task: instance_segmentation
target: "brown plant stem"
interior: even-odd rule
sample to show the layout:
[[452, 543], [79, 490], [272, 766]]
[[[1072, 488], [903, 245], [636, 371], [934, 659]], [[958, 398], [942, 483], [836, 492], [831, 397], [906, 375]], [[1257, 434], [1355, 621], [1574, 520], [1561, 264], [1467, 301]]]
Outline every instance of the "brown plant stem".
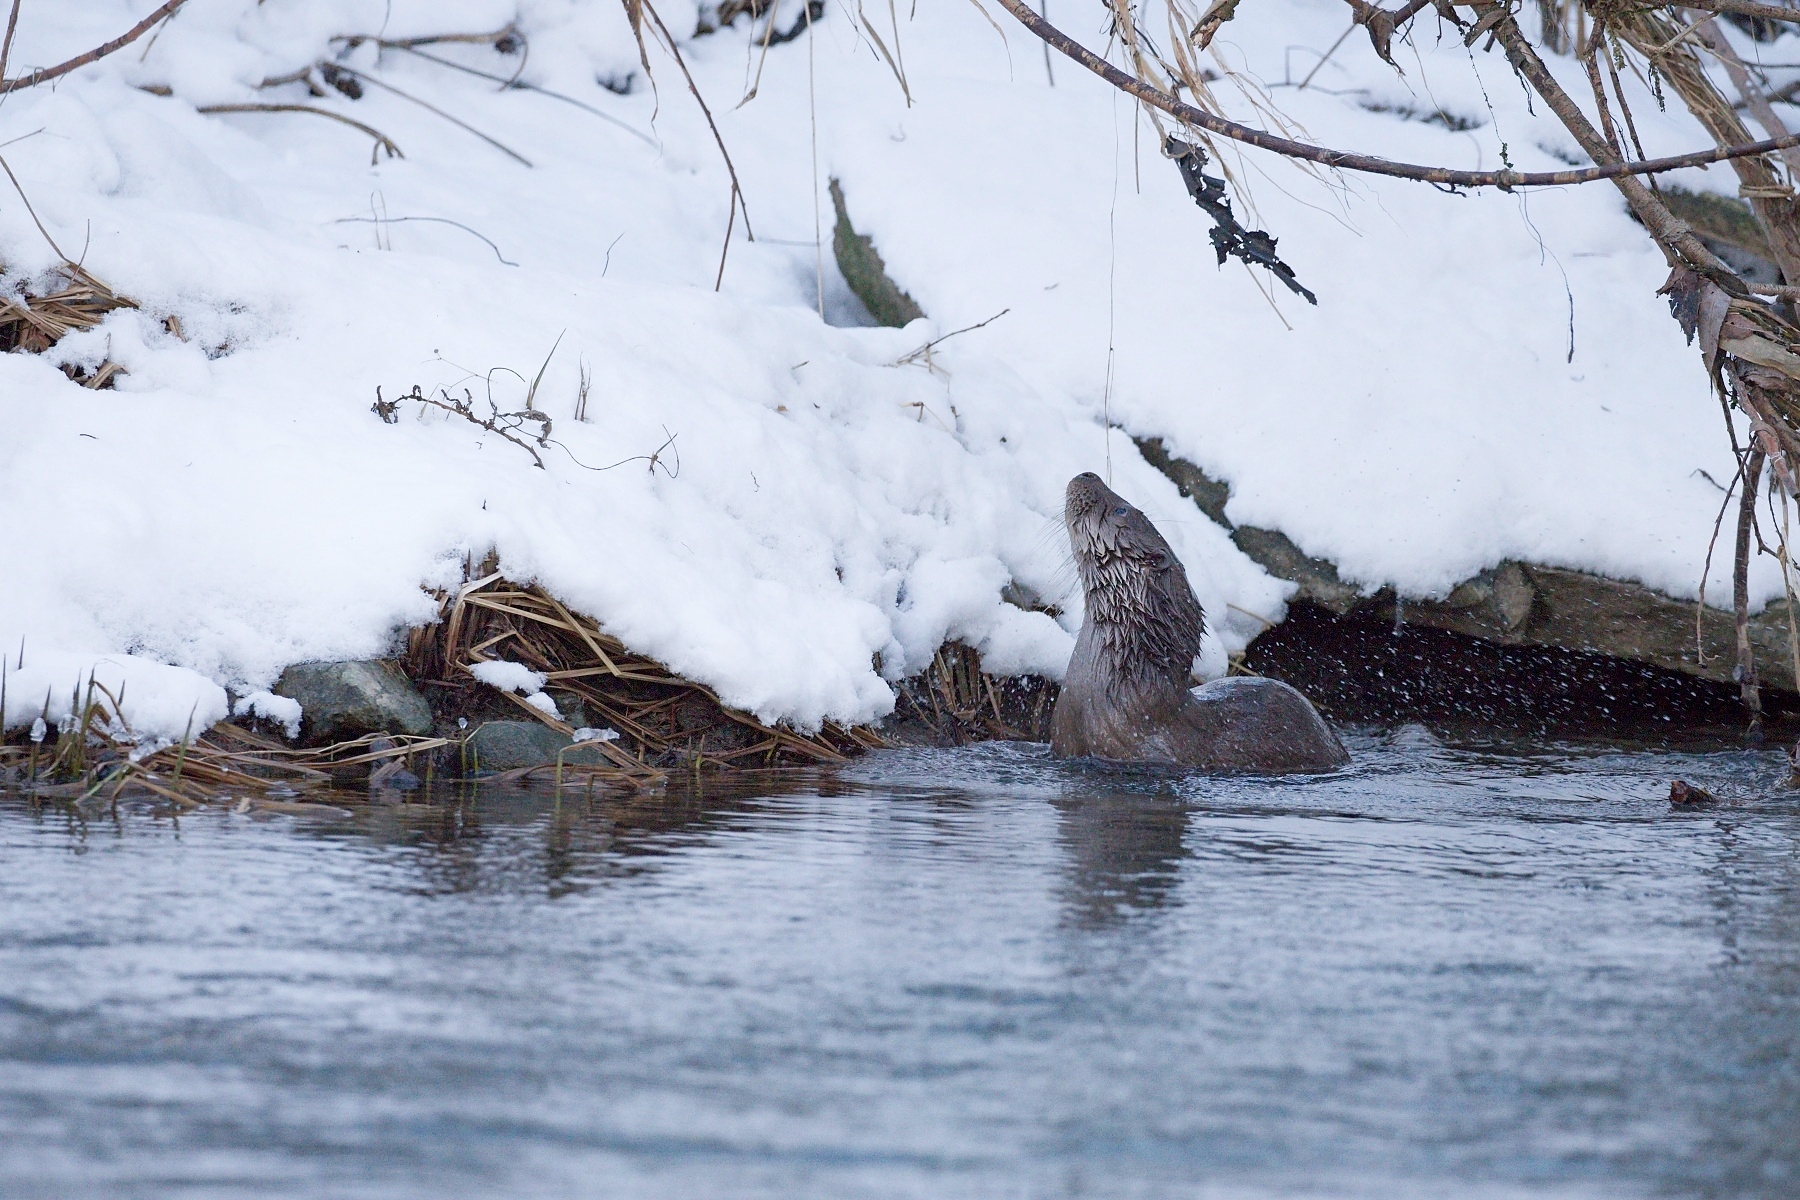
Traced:
[[[1783, 137], [1791, 132], [1775, 111], [1768, 95], [1756, 82], [1741, 59], [1732, 48], [1715, 21], [1708, 19], [1697, 26], [1696, 31], [1708, 50], [1720, 62], [1733, 86], [1739, 93], [1742, 103], [1769, 137]], [[1780, 153], [1790, 172], [1800, 174], [1800, 148], [1788, 148]]]
[[[1509, 60], [1595, 162], [1615, 166], [1623, 165], [1572, 98], [1561, 88], [1514, 19], [1496, 3], [1476, 3], [1476, 13], [1484, 19], [1495, 12], [1502, 13], [1491, 27]], [[1743, 285], [1733, 270], [1703, 245], [1689, 227], [1675, 216], [1636, 174], [1620, 173], [1610, 176], [1632, 210], [1670, 257], [1677, 256], [1710, 276], [1730, 292], [1742, 295]], [[1642, 162], [1633, 165], [1641, 168], [1651, 164]]]
[[[1035, 35], [1067, 57], [1133, 97], [1196, 128], [1289, 157], [1338, 169], [1458, 187], [1498, 187], [1503, 189], [1562, 186], [1659, 173], [1760, 155], [1800, 145], [1800, 135], [1629, 163], [1613, 160], [1594, 167], [1551, 172], [1473, 171], [1405, 163], [1303, 143], [1235, 122], [1190, 105], [1118, 69], [1044, 20], [1022, 0], [998, 0], [1001, 5]], [[1493, 6], [1477, 5], [1477, 11]]]
[[9, 60], [19, 15], [22, 0], [13, 0], [4, 36], [4, 42], [0, 46], [0, 79], [4, 78], [6, 66]]
[[1730, 14], [1781, 22], [1800, 23], [1800, 9], [1756, 2], [1756, 0], [1682, 0], [1682, 7], [1703, 11]]
[[[678, 45], [657, 11], [647, 0], [642, 0], [643, 11], [647, 12], [660, 34], [662, 41], [683, 74], [689, 90], [700, 107], [722, 156], [731, 180], [732, 198], [745, 217], [747, 239], [753, 243], [755, 239], [746, 202], [734, 165], [715, 120], [681, 54]], [[715, 290], [721, 287], [725, 259], [728, 252], [733, 225], [729, 219]]]
[[[122, 35], [66, 62], [11, 79], [0, 80], [0, 95], [39, 84], [60, 77], [109, 55], [136, 40], [180, 8], [187, 0], [168, 0], [161, 7]], [[11, 30], [9, 25], [8, 38], [10, 43]], [[16, 18], [17, 7], [15, 3], [14, 14]]]
[[[1611, 27], [1645, 58], [1679, 96], [1687, 109], [1720, 146], [1742, 143], [1750, 137], [1749, 131], [1712, 79], [1695, 46], [1704, 38], [1710, 18], [1686, 28], [1652, 10], [1618, 13]], [[1732, 168], [1766, 238], [1771, 256], [1788, 284], [1800, 283], [1800, 228], [1795, 225], [1793, 197], [1768, 159], [1747, 157], [1732, 161]]]
[[194, 111], [204, 114], [239, 113], [307, 113], [328, 118], [356, 129], [374, 139], [375, 144], [371, 153], [371, 164], [375, 162], [380, 151], [386, 150], [390, 157], [405, 157], [395, 142], [380, 131], [359, 121], [320, 107], [300, 104], [274, 104], [253, 103], [249, 104], [225, 104], [198, 106]]
[[1766, 456], [1760, 447], [1753, 447], [1743, 468], [1743, 489], [1740, 497], [1733, 578], [1734, 590], [1734, 616], [1738, 661], [1736, 671], [1742, 702], [1748, 714], [1747, 739], [1759, 741], [1762, 733], [1762, 710], [1753, 648], [1748, 632], [1748, 563], [1751, 535], [1755, 522], [1755, 505], [1759, 479]]

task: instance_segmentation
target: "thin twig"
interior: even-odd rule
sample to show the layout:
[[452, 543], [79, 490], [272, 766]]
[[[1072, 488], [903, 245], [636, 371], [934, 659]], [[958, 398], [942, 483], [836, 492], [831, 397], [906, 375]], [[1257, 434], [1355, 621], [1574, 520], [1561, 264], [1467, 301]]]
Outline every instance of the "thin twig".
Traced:
[[524, 90], [547, 96], [577, 107], [611, 124], [654, 148], [658, 145], [653, 138], [613, 116], [574, 97], [526, 81], [504, 77], [437, 57], [411, 46], [398, 46], [397, 48], [432, 63], [478, 77], [503, 84], [510, 90]]
[[1800, 23], [1800, 9], [1782, 6], [1759, 3], [1754, 0], [1680, 0], [1681, 7], [1709, 12], [1731, 14], [1779, 22]]
[[270, 113], [308, 113], [325, 117], [354, 128], [374, 139], [375, 143], [370, 157], [373, 165], [382, 149], [391, 157], [405, 158], [404, 154], [393, 140], [378, 130], [359, 121], [329, 110], [311, 105], [250, 103], [246, 104], [226, 104], [199, 106], [194, 111], [204, 114], [265, 112]]
[[[0, 80], [0, 95], [39, 84], [60, 77], [109, 55], [134, 41], [181, 7], [187, 0], [169, 0], [123, 35], [72, 59], [53, 67], [41, 69], [13, 79]], [[10, 46], [11, 32], [9, 24], [7, 39]], [[16, 17], [17, 6], [15, 2], [14, 13]]]
[[336, 70], [382, 89], [418, 105], [472, 134], [529, 168], [535, 166], [532, 162], [509, 147], [465, 122], [424, 100], [412, 95], [365, 72], [338, 64], [320, 64], [331, 65]]
[[1765, 452], [1759, 447], [1753, 447], [1740, 469], [1743, 481], [1737, 530], [1733, 581], [1734, 585], [1734, 619], [1738, 662], [1734, 673], [1740, 688], [1740, 698], [1749, 715], [1746, 737], [1760, 741], [1762, 721], [1760, 693], [1758, 687], [1754, 650], [1748, 631], [1748, 563], [1751, 532], [1756, 520], [1755, 507], [1759, 478], [1765, 462]]
[[383, 49], [411, 50], [420, 46], [440, 44], [460, 44], [495, 45], [509, 38], [519, 38], [519, 32], [514, 24], [509, 24], [491, 33], [454, 33], [430, 35], [412, 38], [389, 38], [379, 35], [336, 35], [331, 38], [331, 42], [342, 42], [352, 49], [365, 42], [371, 42]]
[[0, 159], [0, 166], [5, 172], [40, 232], [50, 246], [66, 265], [85, 275], [84, 271], [63, 252], [38, 217], [29, 199], [17, 178], [2, 156]]
[[357, 217], [336, 219], [333, 223], [366, 223], [383, 224], [402, 222], [426, 222], [447, 224], [467, 232], [481, 240], [491, 248], [502, 263], [517, 267], [518, 263], [506, 258], [495, 243], [471, 227], [450, 219], [425, 216], [405, 216], [401, 217]]
[[10, 55], [22, 0], [13, 0], [4, 36], [4, 42], [0, 44], [0, 79], [4, 79], [5, 71]]
[[952, 331], [929, 341], [895, 361], [892, 366], [907, 365], [921, 361], [929, 362], [931, 351], [939, 344], [961, 334], [982, 328], [1010, 312], [1010, 308], [1006, 308], [986, 319], [975, 324]]
[[1350, 35], [1357, 26], [1354, 21], [1328, 49], [1298, 85], [1296, 90], [1305, 90], [1308, 85], [1321, 68], [1328, 62], [1342, 44]]
[[[549, 444], [551, 420], [546, 414], [534, 411], [502, 412], [495, 401], [489, 396], [490, 415], [484, 419], [474, 411], [472, 397], [466, 389], [464, 399], [459, 402], [441, 388], [437, 396], [428, 395], [416, 384], [412, 391], [392, 401], [385, 401], [377, 388], [377, 400], [370, 409], [386, 423], [397, 423], [396, 411], [401, 403], [410, 402], [437, 408], [460, 417], [486, 431], [494, 433], [527, 452], [539, 469], [544, 469], [542, 458], [531, 442], [541, 447]], [[529, 442], [518, 436], [527, 422], [538, 424], [539, 433]]]
[[[655, 24], [667, 49], [683, 74], [689, 89], [703, 113], [726, 165], [731, 182], [733, 198], [745, 217], [747, 239], [754, 243], [755, 239], [746, 200], [732, 160], [712, 114], [697, 86], [674, 39], [656, 9], [646, 0], [642, 0], [642, 6]], [[728, 251], [732, 223], [728, 222], [725, 247]], [[724, 258], [722, 251], [720, 274], [721, 284]]]
[[[1703, 667], [1706, 663], [1702, 630], [1702, 620], [1705, 609], [1706, 589], [1715, 547], [1722, 527], [1722, 523], [1741, 478], [1741, 473], [1734, 476], [1729, 487], [1724, 489], [1724, 498], [1716, 516], [1714, 529], [1708, 545], [1698, 590], [1695, 618], [1696, 644], [1696, 664]], [[1708, 481], [1718, 485], [1707, 475]]]

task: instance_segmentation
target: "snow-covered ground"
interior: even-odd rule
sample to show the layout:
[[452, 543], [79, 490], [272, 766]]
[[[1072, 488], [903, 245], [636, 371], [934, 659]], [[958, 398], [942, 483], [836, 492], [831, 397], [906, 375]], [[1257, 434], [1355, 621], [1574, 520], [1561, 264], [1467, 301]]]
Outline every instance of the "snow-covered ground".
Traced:
[[[1321, 175], [1254, 151], [1227, 155], [1246, 206], [1321, 302], [1313, 309], [1242, 266], [1215, 267], [1203, 218], [1132, 104], [1064, 61], [995, 9], [999, 31], [967, 0], [862, 10], [906, 66], [904, 92], [848, 5], [830, 4], [811, 35], [761, 51], [748, 20], [700, 38], [691, 1], [661, 7], [733, 156], [756, 241], [739, 215], [715, 294], [731, 191], [723, 160], [675, 62], [652, 45], [653, 89], [617, 0], [192, 0], [152, 39], [0, 104], [0, 149], [55, 243], [139, 304], [42, 356], [0, 355], [0, 515], [9, 545], [0, 613], [11, 726], [66, 709], [75, 679], [103, 662], [135, 727], [167, 737], [226, 715], [227, 695], [259, 692], [291, 661], [379, 655], [436, 609], [429, 595], [487, 552], [738, 707], [800, 725], [874, 719], [946, 638], [974, 643], [994, 670], [1061, 673], [1080, 614], [1058, 513], [1068, 477], [1097, 469], [1156, 519], [1186, 563], [1215, 629], [1203, 665], [1217, 673], [1288, 595], [1140, 458], [1128, 435], [1155, 435], [1233, 487], [1232, 518], [1280, 529], [1360, 583], [1427, 597], [1509, 557], [1581, 568], [1693, 596], [1720, 496], [1731, 462], [1717, 402], [1655, 292], [1663, 264], [1610, 187], [1454, 196], [1402, 181]], [[1258, 0], [1214, 42], [1224, 62], [1261, 85], [1310, 141], [1417, 162], [1553, 170], [1573, 149], [1493, 54], [1471, 53], [1425, 16], [1395, 75], [1357, 33], [1299, 90], [1349, 17], [1336, 0]], [[841, 179], [851, 214], [929, 317], [903, 330], [845, 327], [856, 309], [830, 257], [829, 177]], [[9, 73], [58, 62], [118, 34], [155, 7], [149, 0], [24, 5]], [[385, 424], [370, 405], [422, 385], [516, 411], [541, 367], [534, 404], [555, 422], [543, 462], [456, 417], [409, 403]], [[497, 30], [514, 21], [530, 43], [526, 59], [479, 44], [428, 46], [438, 59], [562, 92], [584, 107], [339, 35], [413, 36]], [[44, 283], [60, 260], [8, 184], [0, 186], [0, 256], [9, 284]], [[1641, 94], [1634, 112], [1651, 155], [1705, 146], [1697, 127]], [[363, 98], [257, 85], [326, 58], [358, 72]], [[311, 113], [199, 113], [207, 105], [311, 104], [382, 130], [405, 154], [375, 161], [366, 135]], [[1101, 47], [1103, 8], [1057, 0], [1050, 18]], [[126, 369], [111, 392], [82, 389], [57, 368], [112, 359]], [[1060, 622], [1001, 601], [1009, 579], [1066, 607]], [[1005, 310], [1005, 316], [905, 362], [922, 343]], [[1441, 109], [1478, 125], [1462, 133], [1407, 117]], [[1256, 111], [1227, 79], [1217, 89], [1244, 120]], [[1754, 580], [1759, 601], [1782, 590], [1766, 560]], [[1680, 182], [1732, 192], [1718, 167]], [[1708, 598], [1730, 595], [1721, 560]]]

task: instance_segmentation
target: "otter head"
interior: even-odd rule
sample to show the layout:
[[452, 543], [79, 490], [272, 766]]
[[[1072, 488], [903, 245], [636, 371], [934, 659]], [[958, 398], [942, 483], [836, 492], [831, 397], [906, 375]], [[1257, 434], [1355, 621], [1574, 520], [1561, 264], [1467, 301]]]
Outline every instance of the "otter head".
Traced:
[[1065, 519], [1085, 596], [1086, 622], [1120, 678], [1141, 679], [1166, 678], [1184, 689], [1205, 628], [1204, 614], [1178, 558], [1146, 516], [1111, 490], [1095, 473], [1084, 473], [1071, 480], [1066, 491]]

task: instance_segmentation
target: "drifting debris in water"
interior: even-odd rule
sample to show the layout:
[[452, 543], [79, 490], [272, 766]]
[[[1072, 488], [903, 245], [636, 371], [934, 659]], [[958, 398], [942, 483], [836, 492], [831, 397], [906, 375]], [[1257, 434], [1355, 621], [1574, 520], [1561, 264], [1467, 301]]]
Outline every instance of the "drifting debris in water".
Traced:
[[1671, 783], [1669, 800], [1672, 806], [1690, 807], [1717, 803], [1716, 797], [1703, 789], [1681, 780], [1676, 780]]

